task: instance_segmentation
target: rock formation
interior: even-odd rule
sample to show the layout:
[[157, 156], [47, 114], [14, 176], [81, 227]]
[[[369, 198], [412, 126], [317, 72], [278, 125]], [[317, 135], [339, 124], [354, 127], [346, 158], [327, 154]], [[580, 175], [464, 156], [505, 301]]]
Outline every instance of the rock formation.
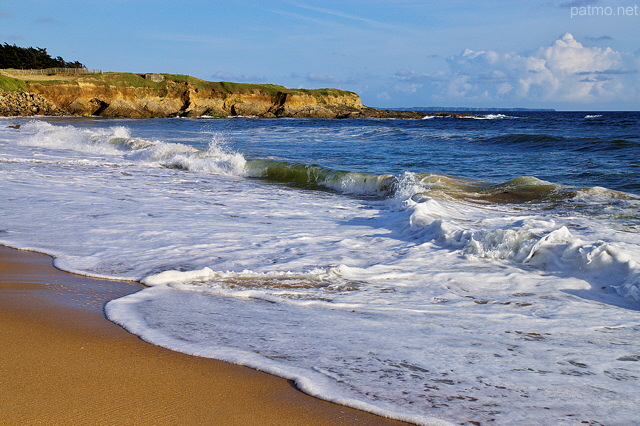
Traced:
[[62, 112], [52, 103], [43, 97], [34, 93], [22, 92], [7, 92], [0, 90], [0, 116], [20, 116], [43, 115], [61, 115]]
[[[365, 107], [356, 93], [334, 89], [288, 89], [282, 86], [217, 82], [210, 82], [183, 75], [154, 74], [106, 73], [97, 75], [61, 76], [49, 76], [45, 79], [32, 76], [0, 76], [0, 115], [60, 115], [147, 118], [154, 117], [239, 116], [319, 118], [423, 118], [425, 114], [412, 111], [388, 111]], [[1, 91], [3, 81], [12, 83], [13, 91]], [[453, 115], [457, 114], [440, 113], [440, 115]]]

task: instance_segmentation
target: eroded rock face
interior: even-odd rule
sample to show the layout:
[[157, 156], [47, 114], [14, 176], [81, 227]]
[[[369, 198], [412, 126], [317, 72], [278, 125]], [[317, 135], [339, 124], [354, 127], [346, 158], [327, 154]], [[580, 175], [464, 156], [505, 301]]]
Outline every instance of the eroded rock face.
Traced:
[[184, 104], [183, 91], [177, 90], [168, 90], [164, 93], [147, 87], [119, 87], [79, 82], [78, 84], [63, 83], [53, 84], [46, 84], [28, 83], [27, 87], [29, 91], [50, 101], [60, 110], [69, 115], [142, 118], [153, 117], [167, 117], [180, 115]]
[[363, 107], [358, 95], [347, 91], [342, 95], [324, 95], [281, 93], [268, 93], [257, 90], [253, 93], [232, 93], [203, 89], [185, 82], [165, 81], [161, 89], [150, 87], [118, 87], [110, 85], [81, 82], [70, 83], [42, 84], [34, 82], [27, 83], [28, 91], [51, 102], [58, 110], [70, 115], [143, 118], [151, 117], [200, 116], [206, 115], [218, 116], [298, 117], [335, 118], [344, 114], [343, 108], [355, 111]]
[[[271, 85], [253, 85], [221, 82], [215, 83], [184, 76], [176, 76], [160, 74], [136, 74], [117, 73], [88, 77], [69, 78], [65, 80], [47, 81], [25, 80], [26, 92], [0, 92], [0, 116], [21, 115], [67, 115], [142, 118], [188, 116], [237, 116], [319, 118], [398, 118], [419, 119], [424, 117], [424, 112], [381, 110], [363, 106], [357, 93], [331, 89], [309, 90], [297, 90]], [[433, 115], [458, 117], [462, 115], [447, 113], [429, 113]]]

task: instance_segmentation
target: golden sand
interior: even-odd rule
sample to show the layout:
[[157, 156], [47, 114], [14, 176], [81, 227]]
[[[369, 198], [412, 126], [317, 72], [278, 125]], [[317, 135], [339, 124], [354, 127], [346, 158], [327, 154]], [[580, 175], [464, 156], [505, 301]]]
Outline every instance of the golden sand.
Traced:
[[285, 380], [244, 367], [215, 360], [191, 356], [164, 349], [144, 342], [104, 318], [103, 306], [106, 301], [141, 289], [138, 283], [97, 280], [65, 273], [53, 268], [50, 256], [0, 247], [0, 424], [140, 424], [293, 425], [356, 424], [377, 425], [401, 423], [316, 399], [300, 392]]

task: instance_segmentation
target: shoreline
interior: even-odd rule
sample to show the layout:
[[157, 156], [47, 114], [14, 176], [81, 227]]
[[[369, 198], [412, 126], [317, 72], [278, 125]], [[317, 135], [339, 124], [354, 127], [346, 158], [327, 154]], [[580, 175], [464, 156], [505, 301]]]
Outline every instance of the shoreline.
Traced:
[[258, 423], [264, 425], [291, 424], [307, 425], [338, 424], [398, 425], [404, 423], [317, 399], [301, 392], [286, 380], [239, 365], [183, 354], [146, 343], [105, 318], [102, 308], [107, 301], [142, 289], [141, 283], [96, 279], [67, 273], [56, 269], [48, 255], [0, 246], [0, 339], [1, 373], [0, 410], [3, 414], [3, 424], [73, 423], [112, 424], [212, 424], [245, 424]]

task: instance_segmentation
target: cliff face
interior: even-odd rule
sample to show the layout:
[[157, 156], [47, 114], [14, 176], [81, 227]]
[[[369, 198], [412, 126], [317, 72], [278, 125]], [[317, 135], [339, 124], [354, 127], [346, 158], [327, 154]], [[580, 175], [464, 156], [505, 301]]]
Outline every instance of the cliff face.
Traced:
[[[0, 116], [49, 115], [98, 116], [140, 118], [190, 116], [245, 116], [313, 118], [398, 118], [419, 119], [424, 118], [425, 112], [382, 110], [363, 106], [358, 95], [352, 92], [330, 89], [307, 90], [303, 89], [288, 89], [282, 86], [217, 82], [210, 82], [183, 75], [113, 73], [77, 75], [20, 76], [5, 74], [0, 71]], [[469, 115], [444, 112], [428, 113], [432, 116], [465, 117]]]
[[[287, 89], [281, 86], [228, 83], [214, 83], [185, 76], [121, 74], [104, 74], [48, 81], [24, 80], [24, 86], [29, 94], [50, 104], [46, 114], [140, 118], [155, 117], [198, 116], [208, 115], [215, 116], [307, 117], [335, 118], [355, 115], [364, 108], [357, 94], [333, 89], [307, 90]], [[20, 114], [3, 114], [8, 115], [29, 115], [33, 108], [20, 108]], [[3, 96], [0, 92], [0, 104]]]

